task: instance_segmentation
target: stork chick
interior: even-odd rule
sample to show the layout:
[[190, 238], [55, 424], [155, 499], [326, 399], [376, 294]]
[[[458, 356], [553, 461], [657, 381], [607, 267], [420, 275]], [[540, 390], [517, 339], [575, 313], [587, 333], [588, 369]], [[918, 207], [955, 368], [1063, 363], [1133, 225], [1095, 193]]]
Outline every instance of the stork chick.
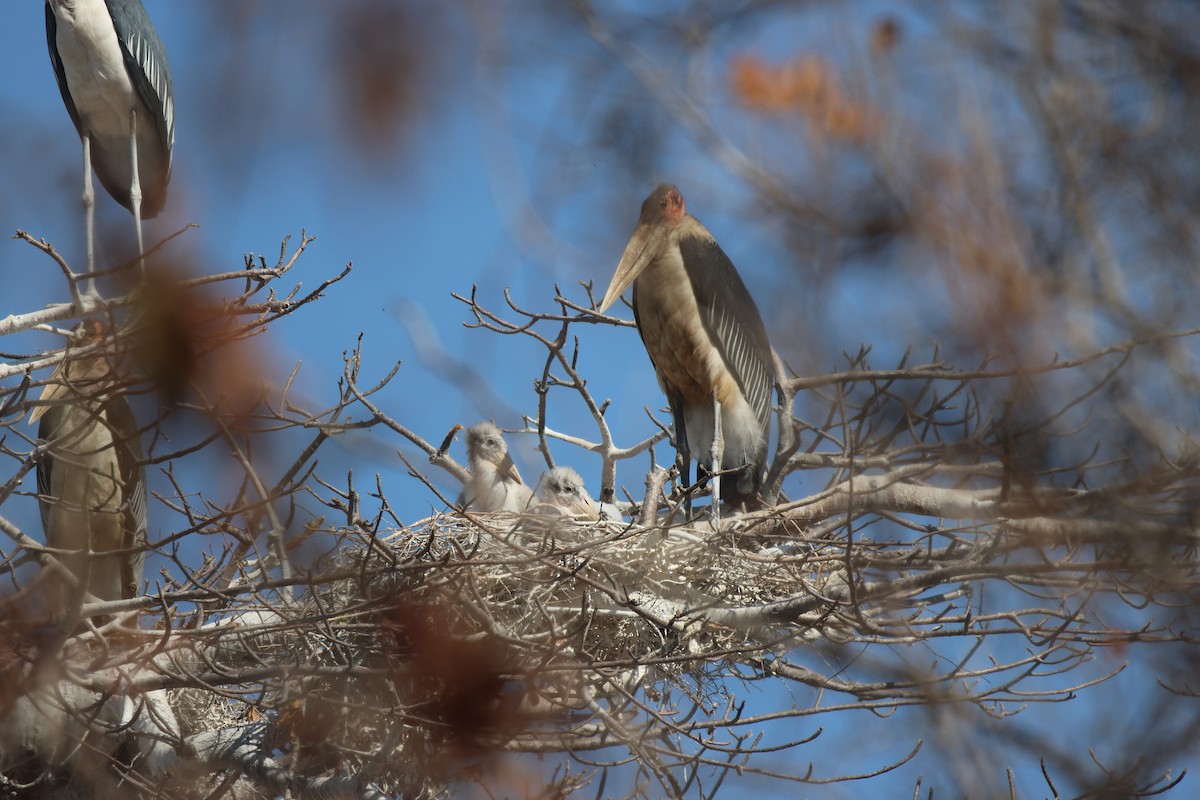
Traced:
[[467, 430], [467, 452], [471, 475], [459, 499], [459, 505], [472, 510], [484, 512], [507, 511], [517, 513], [525, 512], [533, 492], [523, 481], [508, 452], [507, 445], [499, 428], [491, 422], [481, 422]]
[[599, 503], [593, 499], [587, 491], [583, 480], [577, 471], [569, 467], [561, 466], [547, 471], [539, 481], [535, 498], [537, 511], [550, 511], [568, 516], [588, 520], [610, 519], [619, 521], [622, 517], [620, 511], [610, 503]]

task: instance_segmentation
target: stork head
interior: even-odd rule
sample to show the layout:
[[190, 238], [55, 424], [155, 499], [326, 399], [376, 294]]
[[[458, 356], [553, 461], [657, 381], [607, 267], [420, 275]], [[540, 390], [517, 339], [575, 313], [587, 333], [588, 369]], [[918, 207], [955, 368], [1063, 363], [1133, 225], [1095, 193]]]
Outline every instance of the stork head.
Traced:
[[578, 472], [569, 467], [555, 467], [542, 476], [536, 497], [541, 505], [552, 507], [563, 514], [591, 519], [599, 519], [599, 512], [590, 496], [587, 492], [582, 479]]
[[686, 209], [681, 193], [674, 185], [662, 184], [656, 188], [642, 204], [639, 220], [598, 310], [602, 312], [611, 306], [646, 268], [655, 260], [669, 241], [671, 230], [686, 216]]
[[472, 469], [477, 469], [483, 462], [492, 465], [501, 479], [515, 482], [519, 484], [523, 482], [508, 452], [507, 445], [498, 426], [491, 422], [480, 422], [467, 430], [467, 453]]
[[44, 388], [37, 405], [30, 413], [29, 423], [37, 422], [56, 402], [71, 397], [83, 398], [103, 396], [110, 387], [114, 372], [113, 353], [99, 347], [84, 355], [75, 355], [72, 350], [100, 345], [107, 336], [107, 326], [103, 321], [90, 317], [80, 322], [71, 333], [66, 353]]

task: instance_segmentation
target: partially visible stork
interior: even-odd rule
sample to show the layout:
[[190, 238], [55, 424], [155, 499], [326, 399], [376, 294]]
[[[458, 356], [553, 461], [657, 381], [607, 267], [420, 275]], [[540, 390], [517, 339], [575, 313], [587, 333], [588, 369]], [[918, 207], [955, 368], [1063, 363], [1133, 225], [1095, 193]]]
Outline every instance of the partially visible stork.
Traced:
[[[71, 552], [58, 558], [79, 579], [81, 589], [104, 601], [135, 597], [141, 582], [146, 538], [145, 475], [138, 426], [126, 398], [122, 397], [110, 355], [102, 350], [75, 356], [69, 350], [103, 342], [106, 327], [98, 320], [85, 320], [75, 331], [66, 357], [52, 376], [30, 418], [31, 423], [40, 419], [39, 436], [49, 449], [37, 463], [39, 507], [48, 546]], [[54, 611], [60, 619], [72, 602], [83, 596], [60, 584]]]
[[551, 511], [568, 516], [590, 520], [610, 519], [620, 521], [623, 516], [616, 507], [608, 503], [597, 503], [587, 491], [583, 480], [577, 471], [569, 467], [561, 466], [547, 471], [539, 481], [535, 495], [533, 506], [536, 511]]
[[[82, 199], [86, 220], [88, 272], [94, 274], [94, 193], [91, 174], [93, 166], [105, 189], [134, 215], [140, 259], [144, 254], [141, 219], [155, 217], [163, 207], [171, 171], [174, 134], [173, 86], [164, 46], [140, 0], [47, 0], [45, 7], [48, 46], [61, 94], [83, 144], [84, 184]], [[95, 296], [94, 278], [88, 278], [88, 294]]]
[[774, 384], [772, 352], [759, 311], [735, 268], [710, 233], [686, 208], [678, 188], [664, 184], [656, 188], [642, 204], [639, 220], [598, 310], [606, 311], [632, 283], [636, 324], [671, 408], [678, 465], [684, 485], [690, 484], [690, 460], [696, 452], [700, 475], [713, 475], [714, 515], [719, 516], [719, 498], [730, 504], [759, 505], [758, 491], [765, 474], [771, 395]]
[[532, 496], [532, 491], [523, 481], [508, 452], [507, 445], [499, 428], [491, 422], [480, 422], [467, 430], [467, 452], [471, 475], [459, 499], [459, 505], [473, 510], [485, 512], [506, 511], [520, 513], [525, 511]]

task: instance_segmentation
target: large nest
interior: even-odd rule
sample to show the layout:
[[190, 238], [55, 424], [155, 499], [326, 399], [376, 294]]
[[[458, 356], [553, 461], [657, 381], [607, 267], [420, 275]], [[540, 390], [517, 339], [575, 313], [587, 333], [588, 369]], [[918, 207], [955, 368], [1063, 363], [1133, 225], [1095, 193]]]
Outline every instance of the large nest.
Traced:
[[[294, 787], [290, 775], [342, 780], [409, 797], [439, 797], [482, 755], [503, 751], [584, 751], [628, 744], [678, 692], [700, 700], [748, 653], [787, 647], [824, 624], [833, 571], [811, 545], [795, 553], [741, 550], [730, 533], [702, 525], [648, 528], [614, 521], [579, 521], [557, 515], [441, 514], [380, 537], [362, 527], [327, 531], [337, 543], [305, 573], [281, 581], [279, 563], [246, 562], [224, 592], [225, 608], [199, 607], [191, 620], [177, 614], [170, 634], [158, 629], [152, 642], [92, 635], [72, 639], [64, 650], [69, 675], [57, 691], [44, 692], [60, 717], [69, 718], [90, 703], [111, 711], [108, 724], [98, 717], [88, 733], [114, 754], [128, 737], [141, 737], [143, 779], [157, 791], [202, 793], [215, 787], [214, 764], [234, 764], [258, 786]], [[130, 702], [154, 706], [154, 715], [129, 728]], [[44, 727], [45, 719], [30, 713], [28, 728]], [[91, 673], [70, 669], [70, 664], [103, 666]], [[159, 741], [152, 770], [148, 742]], [[157, 785], [154, 775], [169, 775], [169, 785]], [[161, 720], [167, 704], [177, 721]]]
[[[811, 556], [738, 549], [729, 533], [699, 526], [650, 529], [614, 521], [585, 522], [554, 515], [444, 514], [380, 537], [362, 530], [335, 530], [341, 544], [322, 562], [309, 592], [291, 602], [271, 603], [280, 614], [275, 625], [252, 626], [221, 646], [231, 668], [252, 663], [292, 666], [264, 684], [255, 704], [273, 711], [274, 745], [297, 761], [292, 768], [307, 774], [335, 771], [363, 775], [395, 792], [437, 794], [459, 756], [517, 746], [528, 749], [553, 726], [560, 748], [606, 742], [611, 722], [639, 716], [629, 701], [641, 691], [658, 698], [666, 682], [693, 693], [724, 668], [719, 654], [778, 647], [802, 634], [795, 626], [799, 617], [781, 612], [747, 620], [729, 609], [764, 608], [802, 596], [819, 606], [829, 569]], [[233, 721], [245, 712], [224, 701], [214, 701]]]

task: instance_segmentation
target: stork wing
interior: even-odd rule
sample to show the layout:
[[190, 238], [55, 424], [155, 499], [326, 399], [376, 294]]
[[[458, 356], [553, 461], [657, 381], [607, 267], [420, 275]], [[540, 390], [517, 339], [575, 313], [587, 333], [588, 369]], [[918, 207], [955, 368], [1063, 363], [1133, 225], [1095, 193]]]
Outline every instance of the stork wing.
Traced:
[[105, 414], [112, 433], [122, 488], [124, 537], [121, 549], [138, 548], [122, 563], [122, 588], [126, 597], [135, 597], [142, 581], [147, 530], [146, 492], [143, 449], [141, 445], [138, 425], [127, 400], [117, 394], [109, 398], [104, 405]]
[[50, 57], [62, 98], [69, 114], [77, 130], [80, 130], [80, 119], [66, 82], [66, 75], [62, 60], [58, 52], [57, 41], [57, 19], [50, 3], [46, 1], [45, 8], [47, 41]]
[[[105, 0], [117, 35], [131, 81], [143, 102], [152, 114], [163, 147], [162, 156], [169, 176], [174, 138], [173, 85], [165, 49], [150, 18], [139, 0]], [[60, 73], [60, 89], [64, 81]]]
[[762, 320], [754, 301], [732, 263], [711, 235], [690, 234], [679, 236], [679, 245], [684, 263], [704, 263], [707, 280], [698, 281], [692, 276], [692, 285], [699, 307], [703, 325], [715, 343], [752, 409], [765, 436], [769, 423], [774, 375], [772, 353]]
[[[46, 545], [55, 546], [49, 540], [49, 518], [51, 510], [57, 499], [52, 497], [52, 477], [54, 460], [49, 453], [44, 453], [36, 464], [38, 498], [40, 515], [44, 534], [47, 538]], [[46, 408], [41, 417], [39, 426], [38, 437], [44, 443], [50, 439], [59, 425], [59, 418], [62, 413], [62, 409], [59, 405]]]

